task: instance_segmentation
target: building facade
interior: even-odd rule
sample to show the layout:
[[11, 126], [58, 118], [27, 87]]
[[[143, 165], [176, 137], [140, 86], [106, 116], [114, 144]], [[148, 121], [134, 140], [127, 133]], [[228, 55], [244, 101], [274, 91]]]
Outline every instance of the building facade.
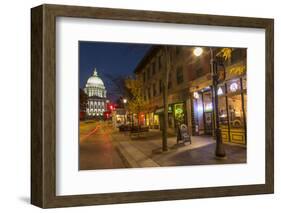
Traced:
[[[175, 132], [178, 125], [183, 123], [187, 124], [190, 134], [195, 135], [205, 135], [214, 136], [214, 122], [212, 84], [212, 80], [210, 72], [210, 54], [208, 48], [204, 48], [204, 54], [197, 58], [193, 53], [194, 48], [181, 46], [168, 46], [168, 52], [171, 63], [171, 69], [169, 73], [168, 94], [168, 102], [169, 106], [168, 111], [168, 131]], [[226, 77], [224, 82], [219, 85], [217, 93], [219, 96], [219, 114], [222, 133], [223, 141], [233, 143], [246, 144], [246, 107], [247, 103], [246, 66], [246, 49], [233, 49], [231, 58], [225, 62]], [[163, 46], [154, 46], [151, 49], [139, 64], [135, 71], [136, 76], [143, 82], [143, 89], [144, 99], [148, 101], [149, 105], [149, 109], [145, 114], [144, 118], [145, 124], [151, 128], [161, 129], [163, 124], [163, 89], [164, 69], [166, 69], [166, 56]], [[213, 52], [220, 51], [213, 47]]]
[[95, 68], [93, 72], [92, 76], [89, 77], [85, 86], [84, 91], [87, 94], [88, 98], [87, 102], [86, 113], [88, 117], [99, 118], [103, 117], [103, 114], [106, 110], [106, 89], [102, 80], [98, 75], [96, 68]]

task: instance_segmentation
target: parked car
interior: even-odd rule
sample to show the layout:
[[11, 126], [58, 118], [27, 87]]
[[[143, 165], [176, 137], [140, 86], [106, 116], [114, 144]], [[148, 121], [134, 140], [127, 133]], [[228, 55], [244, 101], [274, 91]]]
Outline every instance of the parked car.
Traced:
[[125, 131], [130, 131], [131, 130], [131, 126], [127, 124], [122, 124], [118, 127], [120, 132]]

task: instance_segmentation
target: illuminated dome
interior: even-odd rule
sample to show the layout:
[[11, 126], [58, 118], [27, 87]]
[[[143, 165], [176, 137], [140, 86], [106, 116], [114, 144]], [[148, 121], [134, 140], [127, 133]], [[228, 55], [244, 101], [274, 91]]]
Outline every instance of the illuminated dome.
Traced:
[[92, 76], [89, 77], [85, 86], [84, 91], [88, 96], [89, 97], [93, 97], [106, 98], [106, 90], [104, 84], [102, 80], [98, 75], [96, 68], [95, 68], [93, 73]]
[[93, 87], [100, 88], [104, 89], [105, 88], [104, 84], [102, 80], [98, 75], [96, 68], [95, 69], [92, 76], [87, 80], [87, 81], [86, 87]]
[[88, 96], [86, 108], [86, 115], [93, 118], [97, 117], [100, 118], [103, 116], [106, 110], [106, 90], [104, 84], [102, 80], [98, 75], [96, 68], [95, 67], [93, 74], [89, 78], [85, 86], [84, 91], [87, 95]]

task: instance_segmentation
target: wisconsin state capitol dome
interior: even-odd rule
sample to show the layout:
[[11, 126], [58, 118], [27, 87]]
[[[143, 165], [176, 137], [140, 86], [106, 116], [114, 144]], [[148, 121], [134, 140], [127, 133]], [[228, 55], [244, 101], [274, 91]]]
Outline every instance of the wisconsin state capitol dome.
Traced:
[[96, 87], [105, 89], [105, 88], [104, 84], [102, 80], [98, 75], [96, 68], [95, 69], [92, 76], [87, 80], [86, 88], [87, 87]]
[[85, 93], [90, 97], [94, 96], [99, 97], [106, 98], [106, 90], [104, 84], [102, 80], [98, 75], [96, 68], [95, 68], [91, 77], [88, 79], [84, 89]]

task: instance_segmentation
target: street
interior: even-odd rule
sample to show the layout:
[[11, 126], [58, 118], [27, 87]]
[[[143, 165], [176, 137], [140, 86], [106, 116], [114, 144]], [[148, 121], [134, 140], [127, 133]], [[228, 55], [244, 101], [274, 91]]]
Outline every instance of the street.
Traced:
[[122, 168], [126, 168], [120, 156], [114, 147], [114, 143], [112, 139], [111, 134], [113, 130], [111, 126], [107, 122], [89, 121], [81, 124], [80, 125], [79, 161], [79, 169], [82, 170], [105, 169]]
[[152, 130], [136, 137], [124, 132], [119, 132], [118, 129], [114, 128], [110, 122], [100, 121], [85, 121], [80, 123], [80, 147], [79, 166], [80, 170], [108, 169], [127, 168], [137, 168], [167, 166], [201, 165], [221, 164], [246, 163], [246, 148], [242, 146], [228, 144], [224, 144], [227, 155], [227, 159], [223, 160], [218, 160], [214, 157], [215, 145], [215, 141], [212, 137], [200, 136], [192, 136], [192, 144], [182, 145], [176, 145], [176, 136], [169, 134], [168, 137], [168, 144], [169, 152], [159, 153], [162, 147], [161, 132], [157, 130]]

